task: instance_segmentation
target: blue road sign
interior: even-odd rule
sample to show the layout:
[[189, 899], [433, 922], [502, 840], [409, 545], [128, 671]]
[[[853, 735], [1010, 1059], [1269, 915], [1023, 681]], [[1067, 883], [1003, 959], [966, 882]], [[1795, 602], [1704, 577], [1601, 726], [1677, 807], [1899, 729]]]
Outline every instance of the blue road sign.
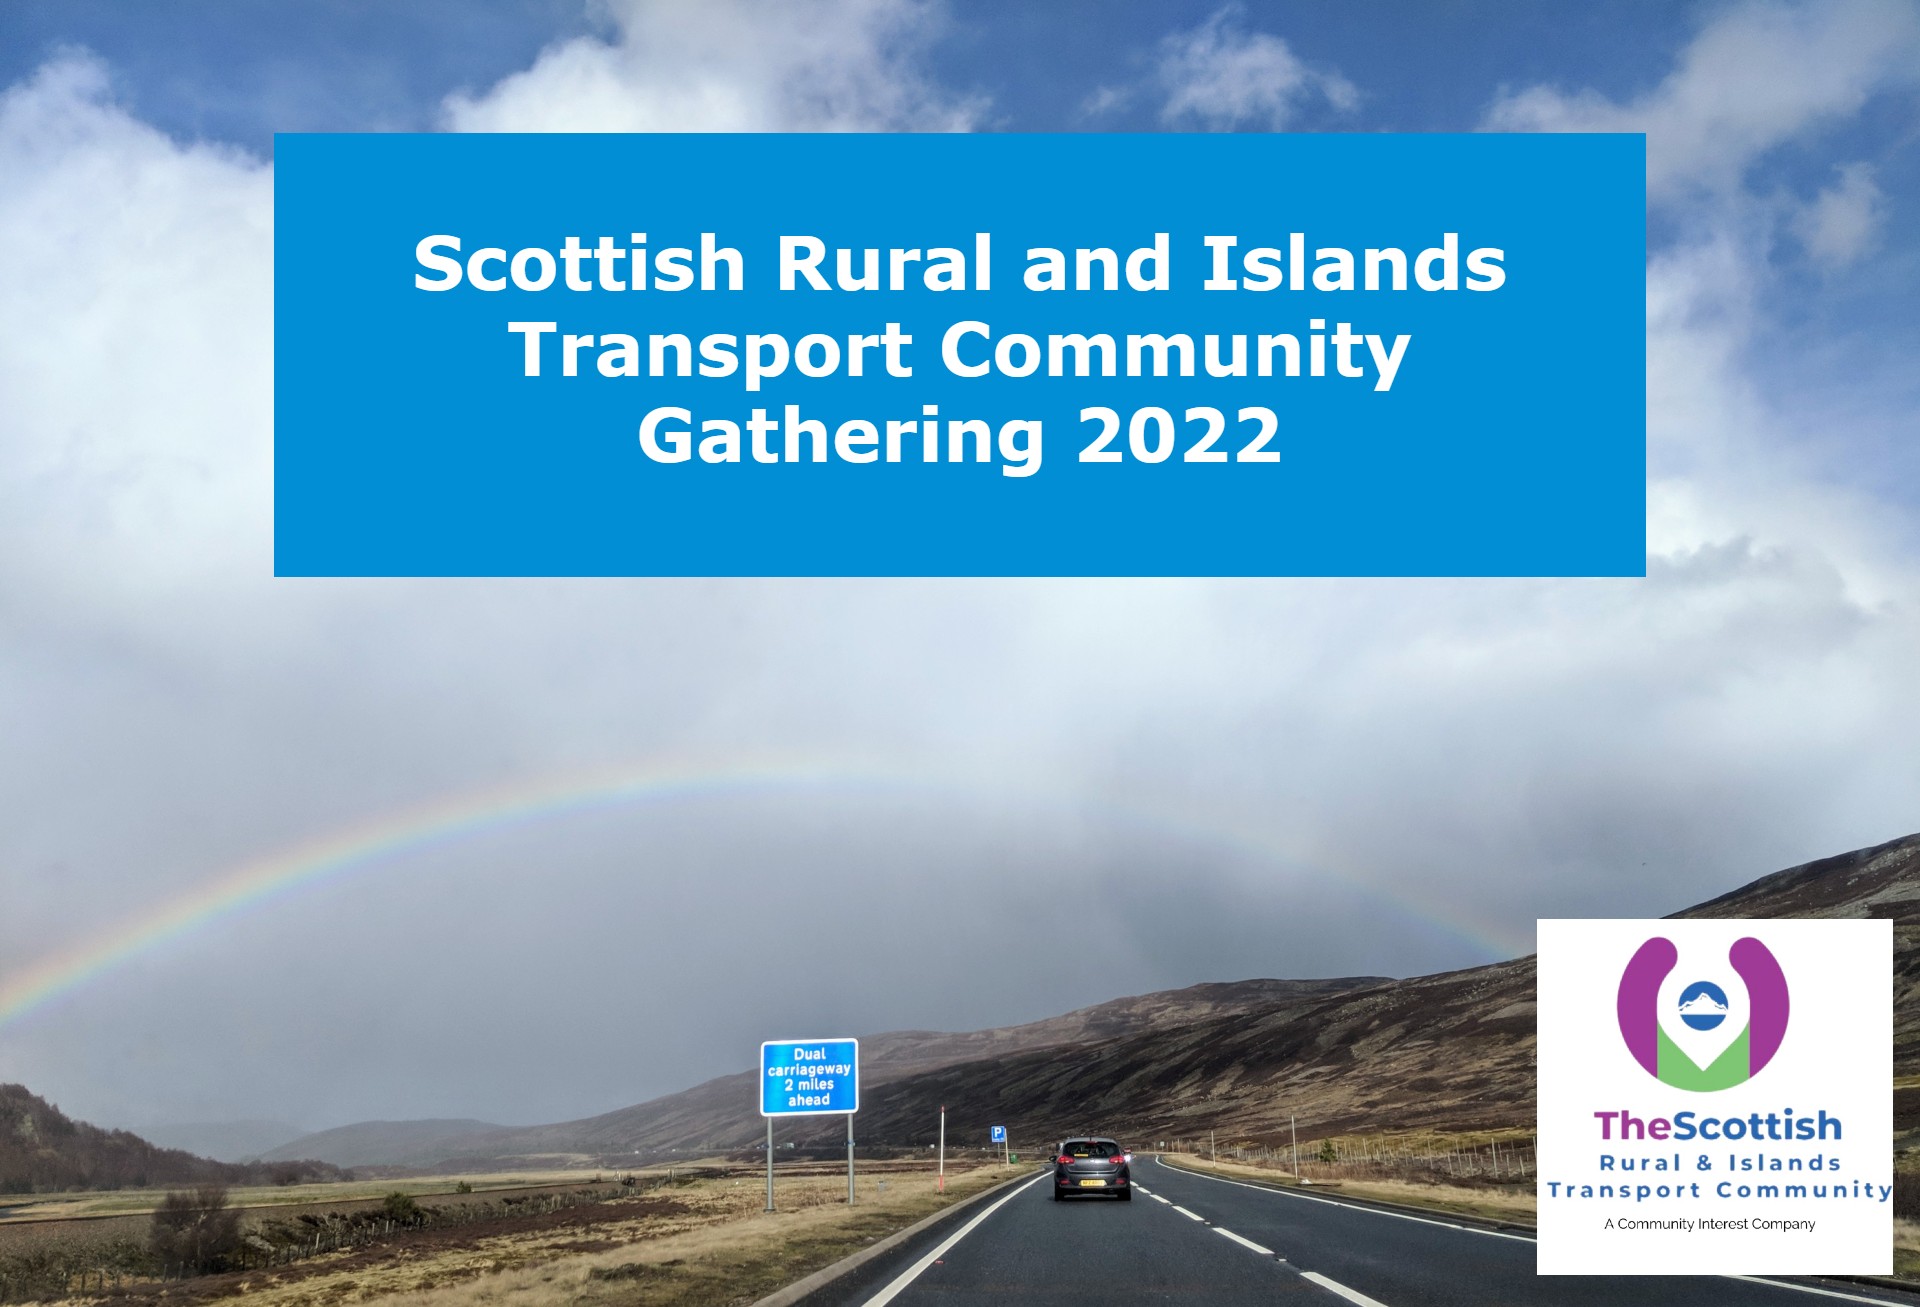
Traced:
[[1006, 1141], [1006, 1128], [1003, 1126], [995, 1125], [990, 1128], [990, 1142], [998, 1143], [1002, 1143]]
[[852, 1039], [768, 1041], [761, 1045], [761, 1114], [766, 1117], [853, 1113], [859, 1110], [858, 1040]]

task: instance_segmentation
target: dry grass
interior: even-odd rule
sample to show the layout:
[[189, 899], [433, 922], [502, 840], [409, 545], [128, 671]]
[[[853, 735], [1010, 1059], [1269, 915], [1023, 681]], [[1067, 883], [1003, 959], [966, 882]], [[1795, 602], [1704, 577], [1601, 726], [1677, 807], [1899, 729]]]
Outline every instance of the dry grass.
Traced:
[[[505, 1172], [276, 1186], [236, 1187], [228, 1191], [231, 1204], [242, 1207], [296, 1206], [377, 1200], [397, 1191], [417, 1197], [451, 1195], [462, 1181], [471, 1185], [475, 1193], [565, 1185], [576, 1186], [590, 1182], [594, 1172], [575, 1170]], [[0, 1225], [40, 1221], [50, 1221], [151, 1214], [169, 1190], [160, 1188], [44, 1195], [0, 1196]], [[666, 1172], [666, 1167], [632, 1171], [640, 1176]], [[620, 1173], [602, 1172], [603, 1176], [612, 1177]]]
[[753, 1301], [950, 1204], [1021, 1172], [994, 1165], [949, 1175], [946, 1195], [936, 1194], [930, 1170], [861, 1177], [857, 1205], [848, 1209], [844, 1175], [782, 1176], [776, 1182], [777, 1213], [764, 1213], [764, 1184], [752, 1177], [689, 1181], [595, 1208], [591, 1224], [563, 1220], [502, 1232], [452, 1230], [300, 1262], [282, 1269], [172, 1284], [164, 1297], [112, 1299], [185, 1304], [203, 1300], [254, 1307], [344, 1307], [372, 1302], [389, 1307], [551, 1307], [560, 1303], [633, 1307], [690, 1307]]
[[1894, 1275], [1904, 1278], [1920, 1279], [1920, 1223], [1913, 1220], [1896, 1218], [1894, 1222]]
[[[1533, 1224], [1538, 1209], [1533, 1189], [1458, 1186], [1383, 1179], [1371, 1180], [1347, 1180], [1306, 1187], [1324, 1189], [1331, 1194], [1348, 1195], [1494, 1220]], [[1292, 1175], [1270, 1168], [1226, 1161], [1215, 1163], [1192, 1155], [1168, 1154], [1167, 1161], [1198, 1171], [1238, 1176], [1292, 1186]]]

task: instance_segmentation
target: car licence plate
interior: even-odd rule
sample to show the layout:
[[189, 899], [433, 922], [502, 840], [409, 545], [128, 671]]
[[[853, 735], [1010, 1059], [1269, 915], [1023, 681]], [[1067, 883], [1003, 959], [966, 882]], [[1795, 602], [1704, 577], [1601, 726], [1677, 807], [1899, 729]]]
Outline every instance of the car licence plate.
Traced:
[[1105, 1187], [1106, 1181], [1102, 1179], [1082, 1179], [1078, 1182], [1080, 1187]]

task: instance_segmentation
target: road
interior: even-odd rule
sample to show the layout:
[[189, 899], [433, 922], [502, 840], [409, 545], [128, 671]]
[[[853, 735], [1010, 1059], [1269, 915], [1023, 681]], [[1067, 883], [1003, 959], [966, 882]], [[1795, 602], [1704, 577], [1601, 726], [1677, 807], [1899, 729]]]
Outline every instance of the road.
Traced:
[[1837, 1307], [1842, 1302], [1920, 1304], [1919, 1298], [1841, 1282], [1794, 1282], [1706, 1277], [1537, 1277], [1533, 1239], [1517, 1233], [1484, 1230], [1186, 1172], [1141, 1154], [1133, 1168], [1138, 1194], [1131, 1202], [1051, 1200], [1050, 1170], [889, 1252], [805, 1299], [806, 1307], [963, 1307], [973, 1304], [1194, 1303], [1281, 1303], [1312, 1307], [1639, 1307]]

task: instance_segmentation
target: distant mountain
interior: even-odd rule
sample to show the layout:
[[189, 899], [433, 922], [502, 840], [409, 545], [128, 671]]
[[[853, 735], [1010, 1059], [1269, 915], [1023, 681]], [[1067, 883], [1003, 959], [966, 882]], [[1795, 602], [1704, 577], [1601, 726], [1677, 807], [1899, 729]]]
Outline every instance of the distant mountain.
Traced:
[[[1115, 1132], [1142, 1143], [1207, 1134], [1278, 1140], [1295, 1114], [1304, 1138], [1360, 1130], [1530, 1126], [1534, 1116], [1535, 960], [1530, 958], [1412, 979], [1252, 980], [1126, 998], [1027, 1025], [969, 1033], [899, 1032], [863, 1039], [863, 1105], [857, 1132], [866, 1145], [919, 1146], [934, 1140], [940, 1104], [946, 1104], [949, 1139], [984, 1139], [988, 1124], [1006, 1124], [1016, 1140], [1034, 1142], [1083, 1128]], [[1769, 875], [1674, 916], [1891, 918], [1895, 923], [1895, 1063], [1897, 1076], [1920, 1074], [1920, 834]], [[408, 1152], [407, 1165], [458, 1164], [537, 1156], [606, 1159], [749, 1148], [764, 1129], [753, 1109], [754, 1075], [744, 1072], [602, 1116], [557, 1125], [448, 1135]], [[782, 1139], [833, 1146], [844, 1127], [838, 1119], [807, 1118], [781, 1124]], [[1895, 1090], [1896, 1124], [1920, 1128], [1920, 1088]]]
[[334, 1168], [307, 1161], [288, 1161], [272, 1167], [232, 1165], [158, 1146], [130, 1132], [104, 1129], [71, 1119], [55, 1107], [16, 1084], [0, 1085], [0, 1194], [9, 1194], [185, 1185], [208, 1181], [236, 1184], [338, 1178]]
[[264, 1154], [261, 1160], [270, 1162], [311, 1157], [344, 1168], [380, 1165], [427, 1165], [445, 1155], [447, 1141], [502, 1131], [504, 1127], [472, 1119], [427, 1119], [406, 1121], [367, 1121], [298, 1137]]
[[[497, 1159], [563, 1155], [606, 1157], [736, 1148], [756, 1137], [761, 1126], [754, 1109], [755, 1073], [743, 1072], [601, 1116], [549, 1126], [411, 1135], [410, 1127], [443, 1123], [371, 1123], [307, 1137], [286, 1147], [342, 1165], [476, 1165]], [[968, 1032], [899, 1031], [861, 1038], [863, 1094], [910, 1076], [961, 1063], [975, 1063], [1035, 1050], [1100, 1042], [1296, 998], [1334, 994], [1384, 983], [1381, 977], [1300, 980], [1259, 979], [1203, 985], [1119, 999], [1023, 1025]], [[354, 1149], [337, 1148], [330, 1136], [354, 1139]]]
[[274, 1121], [234, 1121], [156, 1125], [141, 1128], [139, 1134], [163, 1148], [175, 1149], [224, 1162], [251, 1162], [288, 1141], [308, 1133], [302, 1127]]
[[[1277, 1001], [1257, 1009], [1109, 1041], [1077, 1051], [1073, 1058], [1027, 1054], [950, 1067], [895, 1083], [862, 1114], [861, 1134], [870, 1141], [923, 1142], [932, 1138], [935, 1107], [947, 1103], [949, 1133], [1003, 1123], [1028, 1140], [1084, 1127], [1118, 1131], [1140, 1141], [1201, 1137], [1211, 1128], [1240, 1137], [1282, 1138], [1291, 1112], [1313, 1136], [1357, 1130], [1526, 1126], [1534, 1116], [1535, 962], [1531, 957], [1474, 969], [1387, 983], [1370, 989], [1304, 1001]], [[1682, 918], [1875, 918], [1895, 921], [1895, 1075], [1920, 1072], [1920, 834], [1773, 874], [1674, 916]], [[1896, 1090], [1896, 1124], [1905, 1130], [1920, 1126], [1920, 1089]]]

